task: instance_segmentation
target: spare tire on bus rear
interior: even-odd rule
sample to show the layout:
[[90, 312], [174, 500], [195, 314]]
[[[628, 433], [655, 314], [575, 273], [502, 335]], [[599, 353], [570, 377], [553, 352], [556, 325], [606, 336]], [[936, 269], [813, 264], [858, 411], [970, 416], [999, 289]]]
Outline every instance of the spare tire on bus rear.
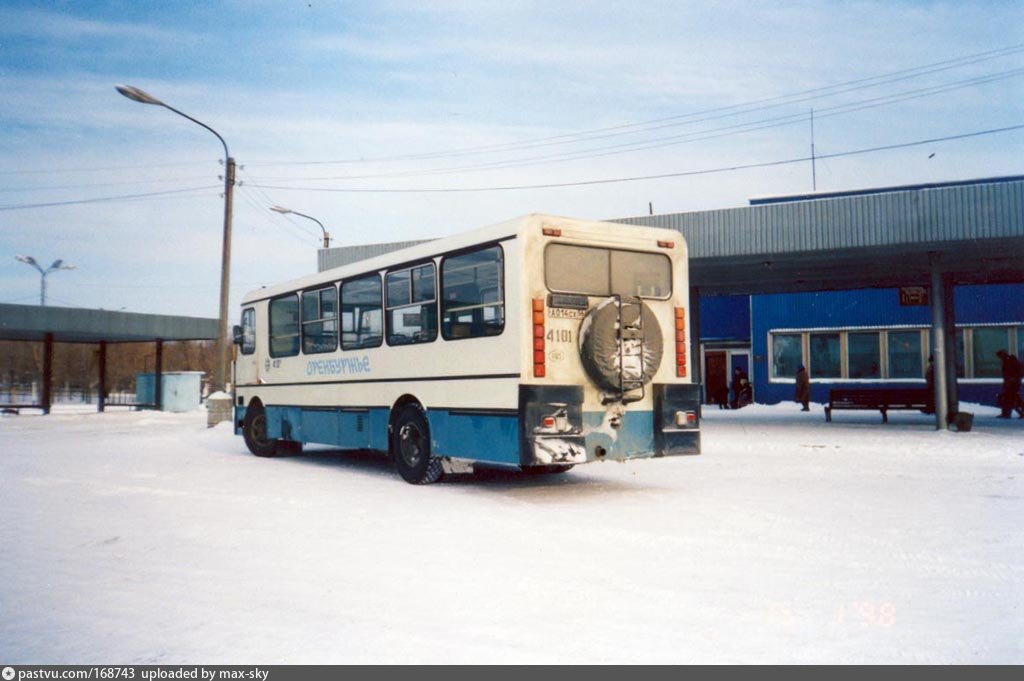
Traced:
[[[638, 298], [626, 298], [610, 297], [587, 312], [581, 324], [579, 338], [579, 348], [581, 361], [587, 374], [598, 387], [617, 394], [624, 385], [638, 387], [650, 382], [660, 366], [663, 353], [663, 343], [661, 327], [652, 310]], [[620, 373], [620, 362], [624, 368]]]

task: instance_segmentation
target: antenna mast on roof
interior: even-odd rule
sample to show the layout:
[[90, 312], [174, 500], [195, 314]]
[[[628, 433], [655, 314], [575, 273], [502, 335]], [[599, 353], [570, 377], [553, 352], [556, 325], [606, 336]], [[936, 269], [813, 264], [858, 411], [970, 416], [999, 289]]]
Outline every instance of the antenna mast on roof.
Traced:
[[814, 138], [814, 111], [811, 107], [810, 114], [811, 151], [812, 177], [812, 190], [816, 192], [816, 160]]

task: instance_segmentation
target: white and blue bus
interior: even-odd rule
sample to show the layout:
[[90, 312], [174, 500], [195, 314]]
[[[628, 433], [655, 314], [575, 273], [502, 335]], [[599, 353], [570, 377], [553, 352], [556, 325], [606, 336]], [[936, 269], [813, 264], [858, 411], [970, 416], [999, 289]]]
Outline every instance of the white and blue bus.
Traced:
[[387, 452], [401, 476], [410, 483], [433, 483], [446, 472], [469, 471], [475, 463], [513, 467], [532, 472], [561, 472], [585, 462], [700, 453], [699, 386], [689, 379], [687, 247], [679, 232], [539, 215], [530, 216], [426, 243], [246, 294], [235, 336], [235, 429], [256, 456], [270, 456], [311, 443]]

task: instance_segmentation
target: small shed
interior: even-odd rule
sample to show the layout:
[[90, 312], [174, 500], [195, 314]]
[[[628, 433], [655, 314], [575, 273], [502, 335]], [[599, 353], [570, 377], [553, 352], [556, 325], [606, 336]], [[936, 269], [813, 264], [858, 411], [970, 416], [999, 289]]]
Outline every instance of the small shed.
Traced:
[[157, 373], [141, 373], [136, 375], [136, 401], [140, 404], [160, 404], [160, 410], [178, 413], [196, 410], [200, 407], [202, 399], [202, 378], [205, 372], [197, 371], [162, 372], [160, 401], [156, 399]]

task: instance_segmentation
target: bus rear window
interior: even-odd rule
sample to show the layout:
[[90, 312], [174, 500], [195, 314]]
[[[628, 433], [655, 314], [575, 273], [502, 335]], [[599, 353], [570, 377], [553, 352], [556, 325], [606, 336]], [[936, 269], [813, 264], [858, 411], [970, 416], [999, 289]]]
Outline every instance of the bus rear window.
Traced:
[[548, 289], [555, 292], [573, 293], [597, 296], [608, 296], [614, 294], [661, 299], [667, 299], [672, 293], [671, 260], [664, 254], [639, 252], [551, 243], [545, 251], [545, 277]]

